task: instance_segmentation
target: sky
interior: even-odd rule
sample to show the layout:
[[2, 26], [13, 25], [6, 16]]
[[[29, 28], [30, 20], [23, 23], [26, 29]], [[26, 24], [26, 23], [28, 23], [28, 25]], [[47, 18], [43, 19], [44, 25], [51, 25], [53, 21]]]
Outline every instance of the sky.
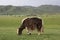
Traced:
[[60, 5], [60, 0], [0, 0], [0, 5], [8, 5], [21, 6], [35, 6], [46, 5], [44, 4], [49, 5]]

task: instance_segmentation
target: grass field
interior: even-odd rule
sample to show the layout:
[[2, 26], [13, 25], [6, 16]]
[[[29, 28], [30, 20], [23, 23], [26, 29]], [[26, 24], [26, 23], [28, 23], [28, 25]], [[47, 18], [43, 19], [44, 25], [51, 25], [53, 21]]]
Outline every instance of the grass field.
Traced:
[[22, 19], [26, 16], [20, 17], [22, 16], [8, 16], [4, 15], [6, 16], [0, 16], [0, 40], [60, 40], [60, 15], [47, 15], [49, 16], [43, 15], [41, 16], [44, 22], [44, 34], [39, 35], [38, 37], [37, 32], [38, 31], [35, 31], [31, 34], [33, 35], [28, 35], [26, 34], [26, 30], [24, 30], [22, 35], [18, 36], [16, 33], [16, 30], [21, 24]]

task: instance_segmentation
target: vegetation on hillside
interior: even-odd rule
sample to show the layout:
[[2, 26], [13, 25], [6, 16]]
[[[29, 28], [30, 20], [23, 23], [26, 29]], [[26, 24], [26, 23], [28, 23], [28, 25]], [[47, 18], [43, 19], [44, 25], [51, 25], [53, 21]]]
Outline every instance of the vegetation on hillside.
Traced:
[[6, 6], [1, 6], [0, 4], [0, 15], [31, 15], [42, 14], [46, 14], [44, 13], [49, 14], [55, 14], [60, 13], [60, 6], [54, 5], [42, 5], [37, 7], [29, 6], [14, 6], [10, 5]]
[[60, 40], [60, 15], [48, 15], [48, 17], [45, 15], [41, 15], [42, 19], [43, 17], [44, 23], [44, 33], [38, 36], [37, 34], [38, 32], [36, 30], [32, 31], [32, 35], [27, 35], [27, 33], [26, 29], [24, 29], [22, 35], [18, 36], [20, 35], [17, 35], [16, 31], [18, 27], [19, 28], [21, 25], [21, 23], [22, 19], [26, 17], [27, 16], [20, 17], [22, 16], [16, 16], [18, 15], [14, 16], [7, 16], [5, 15], [1, 16], [0, 14], [0, 40]]

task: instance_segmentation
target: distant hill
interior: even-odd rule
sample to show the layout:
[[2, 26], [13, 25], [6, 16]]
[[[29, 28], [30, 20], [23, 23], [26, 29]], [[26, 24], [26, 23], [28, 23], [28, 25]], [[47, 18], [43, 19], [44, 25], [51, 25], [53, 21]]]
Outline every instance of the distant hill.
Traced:
[[45, 13], [60, 13], [60, 6], [54, 5], [41, 5], [43, 6], [39, 6], [38, 8]]
[[32, 15], [41, 14], [45, 14], [45, 13], [49, 14], [53, 14], [60, 13], [60, 6], [54, 5], [42, 5], [38, 7], [28, 6], [13, 6], [10, 5], [6, 6], [0, 6], [0, 15]]

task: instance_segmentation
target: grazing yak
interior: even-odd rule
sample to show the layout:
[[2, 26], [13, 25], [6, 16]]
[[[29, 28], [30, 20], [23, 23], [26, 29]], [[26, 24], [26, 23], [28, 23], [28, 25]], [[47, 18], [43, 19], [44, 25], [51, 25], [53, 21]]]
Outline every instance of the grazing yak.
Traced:
[[31, 31], [34, 31], [32, 30], [37, 29], [38, 33], [39, 36], [41, 32], [42, 33], [44, 29], [43, 27], [43, 23], [41, 18], [33, 17], [31, 18], [27, 18], [23, 20], [22, 24], [17, 30], [17, 34], [20, 35], [21, 35], [23, 30], [26, 28], [29, 35], [31, 35]]

